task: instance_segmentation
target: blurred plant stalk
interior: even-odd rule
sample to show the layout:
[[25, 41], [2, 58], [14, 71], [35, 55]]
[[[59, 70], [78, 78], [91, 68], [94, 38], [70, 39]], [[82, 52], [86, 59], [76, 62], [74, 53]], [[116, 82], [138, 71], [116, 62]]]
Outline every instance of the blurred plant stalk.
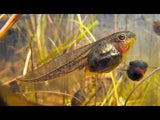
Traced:
[[19, 14], [13, 14], [5, 24], [1, 29], [0, 32], [0, 40], [4, 37], [7, 32], [14, 24], [19, 18], [21, 15]]
[[0, 17], [0, 21], [5, 15], [7, 14], [2, 14]]

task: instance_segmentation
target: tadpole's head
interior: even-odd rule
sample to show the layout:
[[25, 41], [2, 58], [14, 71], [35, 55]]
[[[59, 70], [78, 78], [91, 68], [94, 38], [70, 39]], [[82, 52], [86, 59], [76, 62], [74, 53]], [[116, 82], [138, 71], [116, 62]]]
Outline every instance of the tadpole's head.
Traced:
[[136, 39], [136, 35], [132, 32], [128, 31], [123, 31], [115, 33], [115, 39], [113, 39], [114, 41], [114, 45], [118, 51], [119, 51], [123, 54], [124, 58], [129, 51]]

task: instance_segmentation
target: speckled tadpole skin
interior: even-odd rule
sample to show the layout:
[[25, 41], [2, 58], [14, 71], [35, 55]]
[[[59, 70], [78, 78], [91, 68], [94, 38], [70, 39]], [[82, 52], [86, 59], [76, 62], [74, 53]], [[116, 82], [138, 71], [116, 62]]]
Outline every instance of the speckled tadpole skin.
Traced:
[[136, 38], [135, 39], [136, 35], [132, 32], [128, 31], [122, 31], [110, 35], [99, 40], [93, 43], [89, 44], [77, 49], [65, 54], [59, 56], [54, 58], [47, 62], [43, 65], [37, 68], [32, 72], [30, 72], [25, 76], [23, 78], [19, 79], [20, 81], [29, 82], [33, 82], [44, 81], [57, 78], [58, 77], [62, 76], [78, 69], [81, 69], [85, 67], [89, 72], [109, 72], [119, 65], [126, 56], [128, 52]]

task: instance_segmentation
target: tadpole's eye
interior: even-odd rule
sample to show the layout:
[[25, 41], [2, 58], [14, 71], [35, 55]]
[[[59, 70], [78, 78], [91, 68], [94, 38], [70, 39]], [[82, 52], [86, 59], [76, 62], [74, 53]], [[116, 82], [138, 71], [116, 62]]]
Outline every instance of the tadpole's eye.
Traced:
[[120, 41], [124, 41], [126, 39], [126, 35], [123, 33], [118, 35], [117, 36], [117, 40]]
[[131, 66], [134, 64], [131, 62], [128, 64]]

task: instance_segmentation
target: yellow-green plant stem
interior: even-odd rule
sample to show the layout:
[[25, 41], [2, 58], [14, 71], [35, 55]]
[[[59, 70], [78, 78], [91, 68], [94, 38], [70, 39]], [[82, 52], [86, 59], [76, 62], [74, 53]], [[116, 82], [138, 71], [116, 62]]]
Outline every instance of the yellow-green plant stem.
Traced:
[[58, 54], [60, 54], [59, 50], [53, 40], [49, 37], [48, 38], [48, 39], [52, 44], [55, 48], [57, 50]]
[[46, 47], [44, 39], [45, 39], [44, 32], [45, 34], [46, 22], [43, 21], [46, 21], [46, 15], [40, 15], [42, 14], [38, 15], [37, 24], [37, 37], [36, 41], [37, 39], [37, 44], [39, 49], [40, 55], [40, 59], [43, 59], [45, 55], [46, 51]]
[[[114, 91], [114, 89], [109, 89], [108, 92], [109, 94], [105, 97], [103, 101], [100, 105], [100, 106], [104, 106], [107, 100], [110, 98]], [[116, 85], [116, 89], [124, 79], [124, 76], [123, 76], [121, 77], [120, 77]]]
[[86, 33], [90, 33], [89, 34], [94, 41], [96, 41], [95, 37], [94, 37], [87, 27], [84, 26], [86, 25], [83, 25], [80, 14], [77, 14], [77, 16], [78, 22], [81, 28], [83, 29], [83, 28], [88, 32]]
[[[60, 46], [56, 47], [58, 48], [60, 53], [65, 50], [73, 46], [75, 42], [77, 42], [81, 40], [84, 36], [84, 34], [85, 34], [89, 33], [86, 31], [85, 30], [83, 35], [82, 33], [80, 34], [76, 40], [71, 42], [69, 45], [66, 45], [62, 48], [64, 49], [60, 49], [59, 50]], [[40, 60], [42, 61], [38, 62], [38, 65], [42, 64], [44, 62], [49, 59], [53, 57], [57, 51], [55, 48], [55, 51], [54, 51], [42, 59]], [[92, 25], [88, 27], [88, 30], [92, 30], [98, 23], [98, 21], [95, 21]]]
[[115, 95], [117, 106], [119, 106], [119, 102], [117, 90], [117, 85], [116, 87], [115, 80], [113, 74], [113, 72], [108, 73], [110, 74], [112, 81], [112, 83]]
[[149, 82], [146, 88], [145, 87], [145, 91], [144, 91], [142, 99], [140, 100], [140, 104], [142, 104], [145, 99], [146, 96], [148, 91], [152, 84], [152, 82]]
[[31, 56], [31, 49], [29, 49], [26, 59], [25, 64], [23, 71], [23, 76], [25, 76], [27, 72], [28, 67], [30, 58]]
[[[74, 41], [70, 44], [66, 46], [65, 45], [65, 49], [72, 47], [74, 44], [76, 42], [80, 41], [84, 36], [84, 35], [88, 33], [87, 31], [84, 31], [83, 35], [82, 33], [81, 33], [76, 40], [76, 41]], [[94, 29], [92, 28], [95, 27], [98, 23], [98, 21], [95, 21], [92, 25], [88, 27], [88, 30]]]
[[160, 67], [159, 67], [155, 69], [149, 74], [138, 83], [132, 90], [129, 94], [124, 104], [125, 107], [130, 97], [137, 88], [148, 78], [158, 71], [160, 71]]

